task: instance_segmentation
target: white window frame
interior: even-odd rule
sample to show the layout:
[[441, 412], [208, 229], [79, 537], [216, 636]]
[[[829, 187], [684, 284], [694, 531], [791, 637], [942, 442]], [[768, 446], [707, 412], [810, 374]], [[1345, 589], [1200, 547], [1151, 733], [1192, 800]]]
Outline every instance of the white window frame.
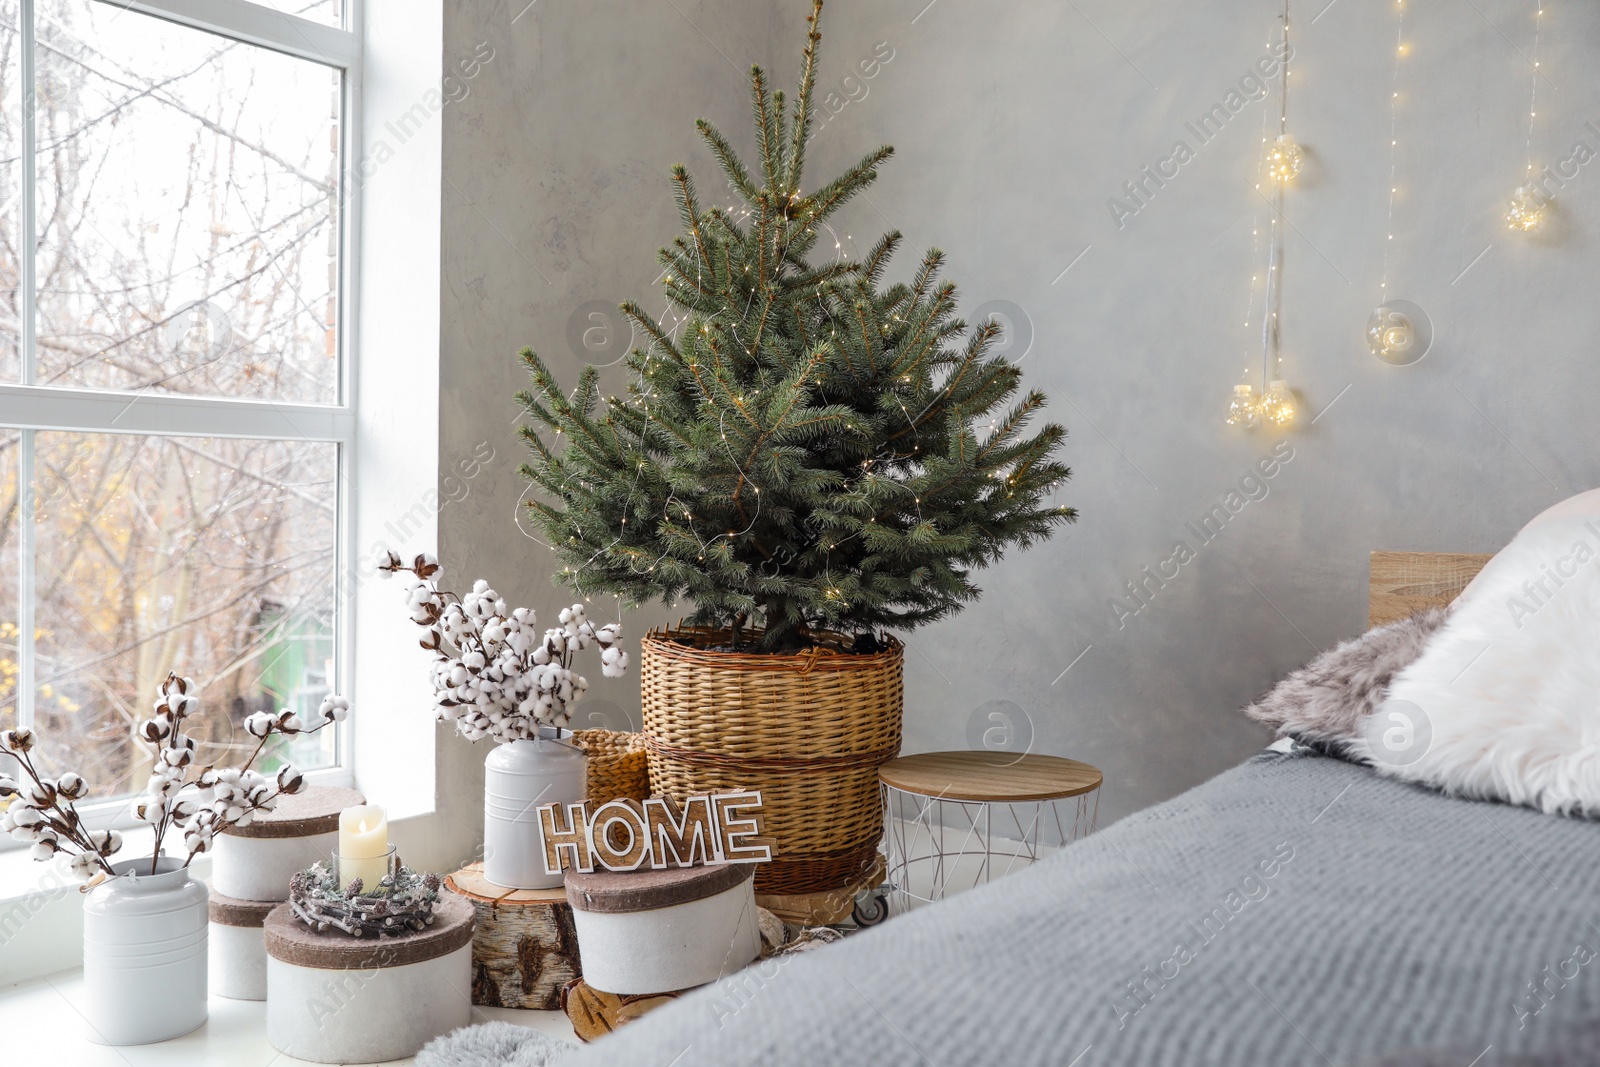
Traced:
[[[0, 384], [0, 428], [21, 430], [18, 481], [19, 570], [17, 720], [22, 726], [31, 724], [34, 699], [34, 433], [40, 431], [246, 438], [335, 443], [338, 447], [334, 627], [335, 673], [328, 684], [354, 698], [355, 640], [348, 573], [355, 559], [354, 458], [358, 431], [357, 384], [360, 182], [352, 181], [353, 163], [361, 158], [363, 0], [344, 0], [343, 27], [328, 26], [243, 0], [97, 0], [108, 5], [255, 45], [341, 71], [339, 289], [336, 339], [339, 370], [336, 401], [327, 405], [49, 387], [35, 384], [36, 259], [26, 255], [19, 267], [19, 306], [29, 310], [22, 319], [22, 382]], [[353, 780], [349, 723], [337, 725], [335, 766], [306, 773], [309, 781], [346, 786]], [[86, 821], [96, 827], [128, 824], [132, 820], [125, 800], [79, 804]], [[34, 0], [21, 0], [22, 83], [33, 83]], [[22, 249], [35, 245], [37, 189], [32, 180], [23, 182], [20, 204]], [[32, 108], [23, 108], [21, 174], [34, 175], [35, 117]], [[0, 852], [13, 844], [0, 837]]]

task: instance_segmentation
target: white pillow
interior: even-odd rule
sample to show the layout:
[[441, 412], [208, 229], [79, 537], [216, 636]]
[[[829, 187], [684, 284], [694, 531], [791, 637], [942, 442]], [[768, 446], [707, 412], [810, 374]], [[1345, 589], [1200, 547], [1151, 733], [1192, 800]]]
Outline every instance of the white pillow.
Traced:
[[1384, 704], [1377, 709], [1352, 754], [1369, 758], [1381, 773], [1462, 795], [1497, 799], [1550, 811], [1600, 815], [1600, 490], [1566, 500], [1529, 523], [1483, 570], [1416, 661], [1396, 675]]

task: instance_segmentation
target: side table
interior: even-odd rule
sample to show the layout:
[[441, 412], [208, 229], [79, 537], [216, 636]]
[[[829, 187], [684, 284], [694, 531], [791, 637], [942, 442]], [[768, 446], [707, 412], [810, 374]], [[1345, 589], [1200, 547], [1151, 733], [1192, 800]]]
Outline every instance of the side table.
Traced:
[[[885, 809], [888, 899], [897, 911], [938, 900], [955, 891], [987, 882], [1039, 857], [1041, 824], [1050, 819], [1062, 846], [1094, 829], [1103, 774], [1090, 764], [1054, 756], [983, 751], [949, 751], [898, 757], [879, 768], [880, 785]], [[999, 825], [1002, 836], [996, 837], [996, 806], [1005, 806]], [[1061, 808], [1070, 800], [1074, 811], [1065, 819]], [[945, 824], [948, 808], [953, 824]], [[1014, 839], [1004, 832], [1014, 828]]]

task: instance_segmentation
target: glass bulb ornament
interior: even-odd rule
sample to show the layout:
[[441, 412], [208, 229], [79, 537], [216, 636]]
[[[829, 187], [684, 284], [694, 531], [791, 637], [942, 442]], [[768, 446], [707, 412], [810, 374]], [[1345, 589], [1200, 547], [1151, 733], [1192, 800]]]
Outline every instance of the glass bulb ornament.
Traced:
[[1385, 361], [1402, 364], [1408, 362], [1407, 358], [1416, 340], [1416, 331], [1409, 316], [1387, 305], [1374, 310], [1368, 321], [1366, 329], [1366, 340], [1373, 353]]
[[1289, 134], [1280, 134], [1269, 149], [1266, 162], [1268, 175], [1275, 181], [1286, 182], [1293, 180], [1300, 172], [1304, 156], [1303, 150]]
[[1515, 232], [1531, 232], [1537, 230], [1545, 219], [1546, 201], [1534, 187], [1524, 184], [1515, 189], [1510, 200], [1508, 209], [1504, 217], [1509, 229]]
[[1282, 427], [1292, 423], [1297, 413], [1297, 406], [1294, 394], [1286, 380], [1278, 379], [1271, 382], [1268, 390], [1261, 399], [1258, 408], [1262, 420], [1270, 425]]
[[1229, 405], [1226, 418], [1227, 425], [1253, 429], [1259, 424], [1260, 414], [1259, 402], [1252, 387], [1247, 384], [1234, 385], [1233, 396]]

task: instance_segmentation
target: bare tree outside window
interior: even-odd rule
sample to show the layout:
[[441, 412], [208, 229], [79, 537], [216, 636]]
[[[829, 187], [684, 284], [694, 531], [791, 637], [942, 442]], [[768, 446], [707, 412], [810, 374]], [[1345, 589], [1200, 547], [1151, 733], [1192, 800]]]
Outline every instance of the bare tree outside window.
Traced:
[[[22, 307], [23, 86], [18, 2], [0, 2], [0, 381], [25, 381], [24, 320], [34, 315], [33, 384], [125, 393], [131, 403], [161, 393], [332, 405], [340, 400], [341, 70], [89, 0], [35, 0], [35, 301]], [[246, 741], [241, 722], [250, 712], [284, 707], [310, 712], [332, 682], [340, 457], [336, 442], [0, 428], [0, 726], [18, 721], [22, 663], [31, 643], [32, 715], [48, 763], [78, 767], [105, 797], [141, 789], [147, 767], [130, 737], [169, 669], [195, 676], [210, 707], [207, 761]], [[331, 730], [288, 755], [302, 768], [328, 766], [337, 759]], [[279, 9], [338, 26], [342, 3], [285, 1]], [[32, 588], [32, 642], [21, 640], [20, 597]]]

